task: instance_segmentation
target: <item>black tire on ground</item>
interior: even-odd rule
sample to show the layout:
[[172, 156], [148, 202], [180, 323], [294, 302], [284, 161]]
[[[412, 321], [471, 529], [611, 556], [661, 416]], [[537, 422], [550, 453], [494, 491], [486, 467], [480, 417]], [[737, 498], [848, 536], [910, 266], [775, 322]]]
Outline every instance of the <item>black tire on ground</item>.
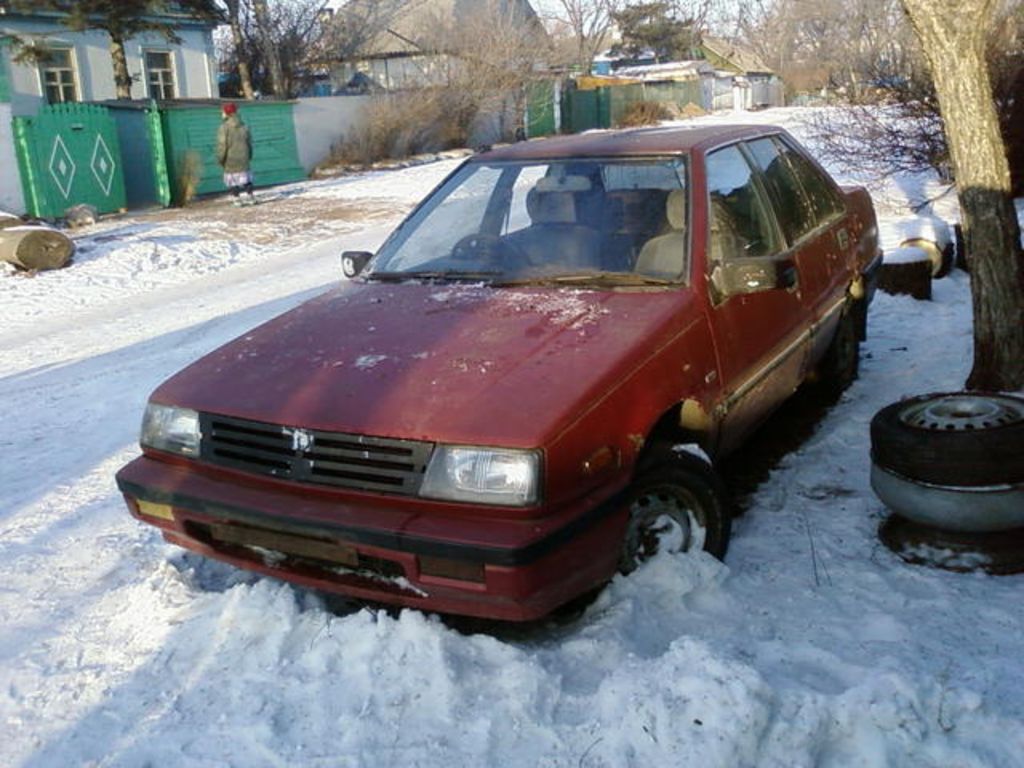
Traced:
[[981, 570], [994, 575], [1004, 575], [1024, 572], [1024, 530], [1020, 528], [993, 532], [975, 532], [949, 531], [914, 522], [893, 513], [880, 525], [878, 533], [882, 542], [907, 562], [961, 572]]
[[945, 486], [986, 486], [1024, 481], [1024, 398], [993, 393], [962, 392], [923, 395], [886, 406], [873, 417], [870, 428], [872, 460], [879, 466], [911, 480]]
[[839, 321], [833, 338], [824, 356], [818, 366], [818, 378], [822, 385], [832, 393], [837, 395], [843, 391], [856, 379], [859, 369], [860, 352], [859, 347], [860, 338], [858, 313], [854, 303], [845, 308]]
[[664, 546], [671, 546], [673, 551], [686, 552], [701, 548], [719, 559], [724, 558], [728, 546], [731, 529], [731, 516], [727, 492], [713, 469], [707, 462], [684, 452], [676, 452], [666, 445], [653, 448], [639, 471], [628, 496], [630, 515], [620, 560], [620, 570], [628, 574]]
[[965, 247], [965, 243], [962, 225], [958, 223], [953, 225], [955, 248], [955, 266], [968, 273], [969, 269]]

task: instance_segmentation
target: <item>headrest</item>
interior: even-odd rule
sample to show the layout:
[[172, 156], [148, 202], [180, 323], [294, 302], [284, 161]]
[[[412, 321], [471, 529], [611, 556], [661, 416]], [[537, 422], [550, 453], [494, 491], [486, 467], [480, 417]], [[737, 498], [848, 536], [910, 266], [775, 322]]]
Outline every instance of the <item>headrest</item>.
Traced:
[[533, 224], [576, 223], [576, 211], [575, 198], [571, 192], [564, 192], [542, 191], [535, 187], [528, 192], [526, 202], [527, 210]]
[[540, 192], [585, 192], [590, 191], [592, 187], [590, 179], [584, 176], [576, 175], [567, 175], [561, 176], [554, 175], [543, 177], [536, 182], [533, 188]]
[[675, 189], [670, 192], [666, 201], [666, 217], [670, 226], [674, 230], [681, 230], [685, 228], [687, 212], [686, 207], [686, 191], [682, 189]]

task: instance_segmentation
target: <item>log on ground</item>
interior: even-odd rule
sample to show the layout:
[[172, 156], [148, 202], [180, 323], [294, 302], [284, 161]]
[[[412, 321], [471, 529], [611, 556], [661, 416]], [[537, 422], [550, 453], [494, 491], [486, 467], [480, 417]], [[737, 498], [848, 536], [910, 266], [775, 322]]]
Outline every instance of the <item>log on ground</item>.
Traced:
[[34, 226], [20, 226], [0, 230], [0, 261], [5, 261], [23, 270], [43, 270], [60, 268], [68, 263], [75, 250], [74, 242], [61, 232], [46, 227]]

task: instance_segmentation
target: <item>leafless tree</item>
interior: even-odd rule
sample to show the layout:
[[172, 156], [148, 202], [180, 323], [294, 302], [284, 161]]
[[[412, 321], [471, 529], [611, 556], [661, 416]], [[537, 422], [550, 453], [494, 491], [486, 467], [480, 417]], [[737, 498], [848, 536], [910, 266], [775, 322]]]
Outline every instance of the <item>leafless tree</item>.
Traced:
[[930, 67], [943, 117], [962, 211], [967, 252], [970, 264], [974, 322], [974, 364], [966, 385], [970, 388], [1011, 391], [1024, 389], [1024, 255], [1021, 251], [1019, 228], [1012, 201], [1009, 168], [999, 126], [985, 54], [987, 40], [996, 22], [999, 0], [901, 0]]
[[282, 98], [296, 96], [315, 65], [314, 51], [318, 50], [324, 35], [326, 0], [224, 0], [231, 28], [230, 44], [221, 63], [238, 69], [242, 94], [251, 99], [256, 91]]
[[594, 59], [602, 50], [610, 45], [609, 33], [612, 26], [612, 14], [623, 5], [624, 0], [558, 0], [554, 4], [554, 9], [549, 18], [566, 29], [574, 44], [575, 53], [574, 62], [581, 72], [590, 73]]
[[478, 8], [457, 20], [437, 18], [427, 27], [423, 44], [444, 62], [445, 88], [443, 96], [448, 103], [450, 112], [466, 129], [481, 112], [504, 116], [506, 103], [511, 99], [516, 112], [522, 112], [523, 95], [526, 85], [539, 77], [545, 63], [551, 52], [550, 42], [536, 15], [525, 15], [518, 4], [499, 0], [480, 0]]
[[247, 47], [242, 25], [241, 4], [242, 0], [223, 0], [230, 29], [233, 49], [236, 54], [233, 58], [236, 63], [242, 95], [247, 99], [254, 99], [254, 91], [248, 57], [239, 54]]

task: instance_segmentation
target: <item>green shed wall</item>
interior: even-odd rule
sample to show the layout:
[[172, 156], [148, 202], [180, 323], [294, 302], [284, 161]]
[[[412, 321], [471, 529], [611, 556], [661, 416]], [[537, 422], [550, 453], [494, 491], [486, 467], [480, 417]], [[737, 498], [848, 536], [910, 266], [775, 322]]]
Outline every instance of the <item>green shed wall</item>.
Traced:
[[[163, 131], [172, 191], [178, 199], [191, 168], [198, 178], [193, 194], [200, 195], [225, 191], [221, 170], [216, 160], [216, 138], [222, 115], [220, 105], [187, 105], [161, 104]], [[259, 187], [302, 180], [307, 177], [299, 161], [292, 114], [293, 105], [288, 102], [251, 102], [238, 104], [240, 117], [249, 128], [253, 147], [252, 173], [254, 184]]]

